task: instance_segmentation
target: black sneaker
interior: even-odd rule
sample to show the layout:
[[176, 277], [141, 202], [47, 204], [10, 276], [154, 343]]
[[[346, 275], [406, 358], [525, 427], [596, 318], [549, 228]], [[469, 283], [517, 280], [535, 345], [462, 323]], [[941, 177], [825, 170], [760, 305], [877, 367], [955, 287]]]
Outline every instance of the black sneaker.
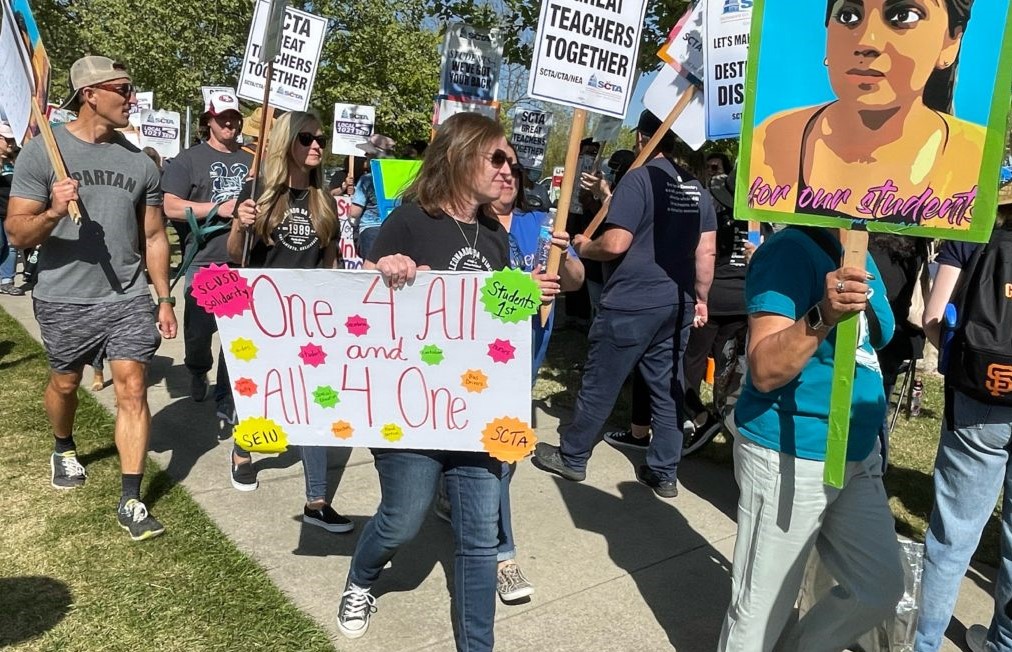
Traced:
[[350, 582], [341, 599], [337, 622], [339, 629], [344, 636], [351, 639], [357, 639], [366, 633], [371, 615], [376, 612], [375, 597], [371, 595], [369, 588], [358, 587]]
[[673, 480], [665, 481], [660, 480], [656, 473], [646, 465], [642, 465], [638, 467], [637, 478], [641, 483], [653, 489], [654, 493], [659, 496], [665, 498], [673, 498], [678, 496], [677, 481]]
[[354, 524], [350, 520], [336, 512], [329, 504], [325, 504], [319, 508], [312, 508], [307, 505], [304, 509], [303, 523], [314, 525], [332, 533], [346, 533], [353, 530]]
[[229, 396], [219, 401], [217, 405], [216, 415], [220, 422], [230, 426], [234, 426], [238, 423], [237, 415], [233, 399]]
[[51, 486], [61, 490], [77, 488], [84, 485], [87, 476], [85, 469], [76, 458], [76, 451], [70, 451], [63, 453], [53, 453], [50, 460], [51, 464]]
[[646, 436], [638, 438], [634, 437], [631, 430], [625, 430], [623, 431], [614, 431], [608, 432], [603, 435], [604, 440], [613, 446], [620, 448], [625, 448], [644, 451], [648, 449], [650, 438]]
[[513, 602], [527, 598], [534, 593], [534, 588], [530, 581], [526, 578], [516, 562], [512, 562], [504, 565], [497, 573], [497, 592], [501, 600], [505, 603]]
[[559, 447], [546, 443], [540, 442], [536, 444], [534, 454], [532, 457], [532, 464], [536, 467], [544, 471], [554, 473], [567, 480], [579, 482], [585, 480], [586, 475], [585, 471], [578, 471], [566, 466], [562, 459]]
[[200, 374], [191, 374], [191, 399], [196, 402], [203, 402], [209, 396], [210, 388], [206, 373]]
[[117, 515], [119, 525], [130, 534], [131, 540], [140, 541], [152, 538], [162, 534], [165, 530], [164, 526], [149, 513], [144, 503], [136, 499], [130, 499], [118, 510]]
[[245, 461], [236, 465], [233, 459], [231, 471], [231, 481], [232, 485], [236, 490], [246, 492], [253, 491], [258, 488], [258, 481], [251, 461]]
[[21, 288], [16, 287], [13, 282], [9, 282], [0, 284], [0, 294], [15, 296], [23, 296], [26, 292]]

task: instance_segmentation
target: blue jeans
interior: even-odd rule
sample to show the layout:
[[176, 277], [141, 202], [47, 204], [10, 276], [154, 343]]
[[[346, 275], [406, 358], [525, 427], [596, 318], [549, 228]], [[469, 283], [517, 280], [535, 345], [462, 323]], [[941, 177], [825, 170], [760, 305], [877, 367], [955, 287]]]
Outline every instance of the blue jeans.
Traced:
[[497, 551], [497, 561], [501, 562], [516, 559], [516, 548], [513, 533], [511, 515], [510, 485], [516, 469], [516, 464], [503, 463], [500, 484], [500, 501], [498, 531], [499, 543]]
[[306, 503], [327, 499], [327, 481], [328, 447], [322, 446], [299, 446], [303, 467], [306, 489]]
[[650, 396], [652, 435], [647, 454], [647, 465], [664, 481], [676, 481], [676, 468], [680, 460], [683, 441], [684, 402], [682, 357], [685, 351], [694, 314], [694, 303], [682, 303], [674, 305], [637, 311], [621, 311], [605, 308], [599, 311], [590, 329], [588, 356], [572, 422], [562, 434], [560, 445], [562, 458], [567, 467], [577, 470], [585, 470], [600, 431], [610, 415], [625, 379], [635, 367], [641, 372]]
[[369, 227], [360, 230], [358, 240], [358, 249], [359, 257], [365, 260], [373, 245], [379, 233], [379, 226]]
[[444, 478], [451, 507], [451, 520], [455, 544], [454, 585], [454, 614], [458, 650], [462, 652], [493, 650], [497, 568], [498, 525], [502, 464], [483, 453], [443, 451], [413, 451], [373, 450], [375, 465], [379, 476], [382, 498], [376, 514], [364, 527], [351, 562], [348, 581], [362, 587], [373, 587], [383, 568], [401, 546], [415, 537], [426, 517], [441, 474]]
[[0, 222], [0, 280], [4, 283], [12, 283], [15, 276], [17, 257], [17, 251], [14, 247], [10, 246], [6, 231]]
[[1012, 469], [1009, 454], [1012, 437], [1012, 408], [981, 403], [957, 391], [951, 391], [947, 397], [951, 402], [952, 422], [943, 421], [934, 474], [934, 504], [926, 537], [922, 589], [922, 597], [915, 648], [916, 652], [933, 652], [938, 649], [950, 620], [963, 578], [986, 523], [993, 511], [999, 491], [1004, 487], [1002, 507], [1002, 557], [995, 588], [995, 608], [988, 635], [988, 650], [1012, 650], [1012, 624], [1006, 608], [1012, 598]]

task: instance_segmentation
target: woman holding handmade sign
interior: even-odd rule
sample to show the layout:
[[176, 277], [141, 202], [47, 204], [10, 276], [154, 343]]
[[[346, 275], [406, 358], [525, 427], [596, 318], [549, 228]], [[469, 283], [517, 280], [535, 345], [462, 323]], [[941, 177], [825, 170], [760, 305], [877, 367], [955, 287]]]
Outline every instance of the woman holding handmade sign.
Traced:
[[[338, 614], [338, 627], [345, 636], [356, 639], [366, 632], [376, 602], [370, 591], [385, 565], [405, 543], [414, 538], [426, 516], [440, 478], [444, 478], [451, 504], [455, 546], [454, 585], [457, 648], [471, 652], [493, 649], [501, 462], [481, 452], [373, 449], [383, 497], [376, 514], [365, 526], [353, 557]], [[414, 280], [416, 269], [486, 271], [501, 270], [510, 264], [507, 231], [493, 218], [486, 216], [481, 207], [499, 198], [504, 181], [510, 173], [506, 141], [499, 123], [474, 113], [461, 113], [445, 121], [426, 151], [420, 171], [404, 195], [405, 202], [388, 216], [366, 258], [364, 268], [379, 270], [388, 286], [398, 290]]]
[[[836, 99], [822, 104], [786, 110], [766, 117], [754, 130], [748, 183], [750, 205], [775, 211], [849, 217], [952, 228], [968, 221], [976, 193], [986, 129], [982, 126], [955, 116], [953, 106], [956, 72], [974, 0], [944, 0], [916, 3], [887, 0], [828, 0], [825, 16], [827, 77]], [[766, 67], [757, 83], [757, 119], [794, 95], [777, 93], [773, 67]], [[764, 29], [776, 29], [779, 16], [770, 17], [768, 1]], [[783, 9], [793, 12], [793, 3]], [[791, 33], [799, 27], [792, 21]]]
[[[233, 221], [227, 242], [229, 257], [236, 262], [241, 260], [247, 232], [252, 231], [253, 243], [250, 253], [250, 266], [298, 269], [331, 268], [335, 266], [339, 230], [334, 199], [328, 192], [324, 178], [322, 164], [326, 142], [319, 119], [313, 114], [302, 112], [288, 112], [274, 123], [257, 187], [257, 198], [251, 198], [252, 183], [247, 182], [237, 199], [237, 219]], [[338, 534], [353, 530], [352, 522], [335, 511], [327, 501], [327, 447], [300, 446], [306, 485], [306, 499], [303, 522]], [[249, 453], [235, 446], [234, 454], [248, 457]]]

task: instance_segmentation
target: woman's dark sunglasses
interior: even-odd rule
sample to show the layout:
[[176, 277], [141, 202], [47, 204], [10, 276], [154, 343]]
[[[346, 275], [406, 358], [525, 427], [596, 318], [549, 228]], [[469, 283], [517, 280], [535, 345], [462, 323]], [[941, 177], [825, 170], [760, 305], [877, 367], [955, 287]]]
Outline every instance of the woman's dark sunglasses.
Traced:
[[495, 152], [483, 154], [495, 168], [499, 168], [506, 164], [509, 158], [506, 152], [500, 149], [496, 149]]
[[302, 146], [309, 147], [314, 140], [321, 148], [326, 147], [327, 139], [326, 135], [317, 135], [307, 132], [298, 132], [297, 137], [298, 141]]
[[517, 178], [522, 178], [524, 170], [523, 166], [518, 163], [512, 163], [510, 166], [510, 170], [512, 175]]

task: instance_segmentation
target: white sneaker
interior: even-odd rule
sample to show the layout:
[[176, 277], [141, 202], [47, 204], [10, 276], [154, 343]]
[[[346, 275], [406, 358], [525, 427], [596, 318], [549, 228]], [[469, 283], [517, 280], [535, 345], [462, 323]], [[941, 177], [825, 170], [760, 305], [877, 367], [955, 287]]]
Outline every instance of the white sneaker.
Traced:
[[375, 597], [371, 595], [369, 588], [365, 588], [349, 583], [347, 588], [343, 594], [340, 604], [337, 622], [339, 629], [344, 636], [351, 639], [357, 639], [366, 633], [371, 615], [376, 611], [375, 602]]
[[965, 642], [968, 648], [973, 652], [987, 652], [988, 649], [986, 644], [987, 636], [989, 631], [988, 627], [978, 624], [974, 624], [966, 631], [965, 638]]

